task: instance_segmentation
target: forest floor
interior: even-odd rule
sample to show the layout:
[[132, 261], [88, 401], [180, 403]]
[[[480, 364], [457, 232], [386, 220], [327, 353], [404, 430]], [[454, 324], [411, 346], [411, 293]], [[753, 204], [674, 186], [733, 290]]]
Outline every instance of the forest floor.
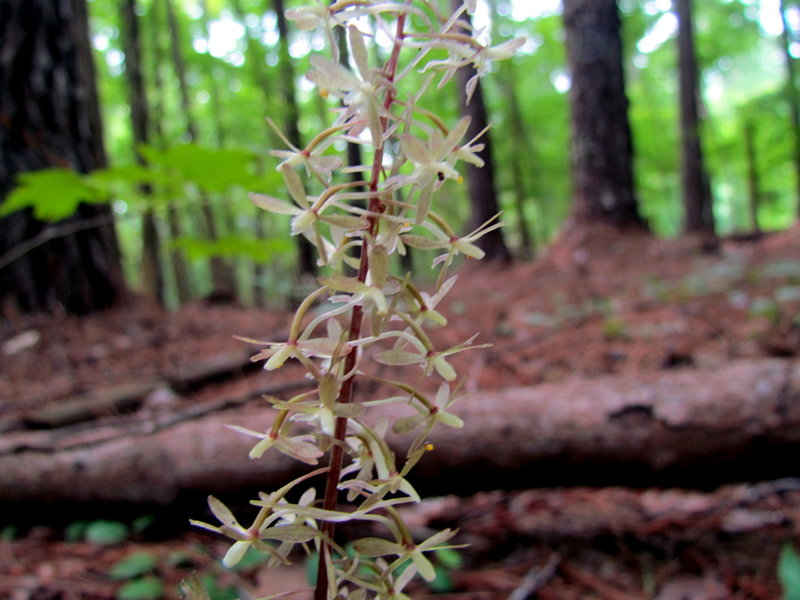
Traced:
[[[493, 343], [492, 349], [455, 356], [454, 365], [467, 375], [465, 389], [475, 391], [613, 375], [632, 379], [647, 371], [719, 367], [738, 359], [797, 356], [800, 345], [800, 228], [752, 239], [725, 239], [716, 252], [709, 252], [700, 239], [658, 240], [641, 235], [611, 236], [606, 231], [568, 234], [541, 259], [506, 267], [468, 263], [459, 272], [459, 281], [442, 307], [451, 324], [435, 333], [437, 345], [454, 345], [481, 331], [480, 341]], [[471, 547], [460, 552], [462, 564], [442, 565], [444, 598], [485, 599], [655, 598], [659, 600], [781, 597], [776, 564], [783, 543], [800, 540], [800, 490], [789, 480], [759, 487], [750, 481], [713, 491], [606, 488], [572, 488], [507, 492], [489, 490], [469, 498], [448, 497], [425, 503], [414, 516], [422, 526], [460, 526]], [[250, 394], [266, 385], [300, 377], [291, 367], [272, 374], [256, 369], [229, 376], [191, 379], [192, 365], [213, 363], [218, 358], [253, 353], [232, 335], [278, 340], [287, 325], [287, 313], [196, 303], [172, 314], [141, 304], [84, 319], [20, 317], [0, 326], [0, 432], [14, 431], [34, 423], [32, 416], [81, 394], [119, 383], [158, 380], [191, 382], [183, 389], [154, 391], [146, 401], [165, 410]], [[214, 599], [254, 596], [304, 583], [301, 567], [267, 573], [256, 560], [233, 572], [218, 565], [225, 543], [200, 533], [139, 519], [120, 537], [66, 514], [42, 515], [42, 522], [15, 529], [13, 512], [0, 518], [0, 598], [44, 600], [176, 597], [179, 581], [199, 572]], [[623, 512], [643, 503], [668, 506], [682, 514], [659, 521], [625, 521]], [[739, 506], [745, 497], [757, 523], [741, 524], [742, 514], [730, 511], [720, 518], [720, 506]], [[136, 595], [135, 585], [154, 590], [153, 595]], [[421, 587], [413, 597], [425, 597], [433, 592]], [[537, 510], [547, 519], [531, 524]]]

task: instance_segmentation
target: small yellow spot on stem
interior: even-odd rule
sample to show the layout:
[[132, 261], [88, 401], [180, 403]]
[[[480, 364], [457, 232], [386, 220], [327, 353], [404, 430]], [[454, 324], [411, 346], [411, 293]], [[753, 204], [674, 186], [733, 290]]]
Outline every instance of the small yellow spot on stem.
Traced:
[[434, 444], [429, 442], [425, 444], [424, 448], [426, 451], [430, 451], [434, 450]]

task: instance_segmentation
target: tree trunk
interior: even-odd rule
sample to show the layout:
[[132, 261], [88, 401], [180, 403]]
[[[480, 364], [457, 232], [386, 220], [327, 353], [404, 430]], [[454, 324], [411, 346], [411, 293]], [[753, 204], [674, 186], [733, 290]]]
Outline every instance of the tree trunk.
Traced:
[[[17, 174], [53, 167], [69, 168], [83, 173], [106, 166], [94, 69], [89, 38], [87, 8], [84, 0], [6, 0], [0, 4], [0, 202], [12, 190]], [[8, 310], [39, 311], [59, 309], [81, 314], [110, 307], [119, 301], [124, 290], [118, 245], [110, 205], [81, 205], [71, 218], [61, 223], [48, 224], [35, 220], [27, 210], [0, 219], [0, 302], [0, 316]], [[13, 261], [2, 260], [13, 255]]]
[[516, 71], [513, 67], [513, 62], [503, 65], [501, 73], [505, 74], [502, 83], [507, 103], [510, 133], [508, 140], [512, 148], [511, 162], [510, 166], [514, 193], [514, 203], [520, 239], [520, 253], [523, 259], [529, 260], [535, 257], [535, 242], [531, 233], [531, 229], [525, 214], [525, 205], [528, 200], [528, 196], [524, 169], [531, 174], [528, 181], [536, 178], [539, 169], [536, 165], [537, 158], [529, 132], [523, 117], [516, 88]]
[[699, 108], [700, 95], [698, 69], [695, 51], [692, 10], [692, 0], [675, 0], [675, 11], [679, 22], [678, 37], [678, 55], [681, 145], [681, 181], [685, 216], [684, 231], [694, 233], [713, 234], [715, 226], [710, 185], [704, 162], [701, 140]]
[[[283, 0], [272, 0], [273, 6], [276, 16], [279, 35], [279, 67], [281, 95], [284, 101], [283, 122], [284, 130], [289, 141], [299, 149], [303, 146], [299, 130], [299, 122], [300, 114], [295, 92], [295, 73], [289, 50], [288, 30], [284, 4]], [[300, 277], [313, 277], [316, 272], [316, 252], [312, 244], [304, 236], [297, 236], [298, 254], [298, 268]]]
[[620, 18], [616, 0], [564, 0], [563, 18], [565, 26], [568, 63], [571, 75], [571, 85], [569, 94], [572, 135], [571, 160], [574, 202], [570, 220], [577, 225], [600, 223], [621, 227], [644, 227], [634, 189], [632, 140], [628, 116], [628, 102], [625, 91]]
[[[122, 24], [121, 29], [125, 59], [125, 74], [128, 90], [133, 148], [137, 163], [145, 165], [144, 159], [139, 151], [140, 146], [149, 142], [150, 136], [150, 126], [149, 111], [142, 69], [141, 38], [135, 0], [121, 0], [120, 7]], [[164, 303], [164, 278], [161, 263], [161, 242], [153, 208], [148, 206], [142, 216], [142, 245], [141, 284], [145, 294], [160, 303]], [[152, 197], [152, 186], [143, 184], [141, 191], [145, 198]]]
[[[224, 147], [227, 138], [224, 127], [223, 110], [220, 98], [219, 83], [214, 68], [213, 60], [209, 52], [203, 62], [205, 79], [207, 83], [213, 121], [214, 131], [218, 147]], [[201, 22], [206, 43], [208, 44], [211, 36], [210, 31], [210, 20], [208, 4], [207, 0], [200, 0], [199, 5], [201, 13]]]
[[[185, 64], [181, 47], [181, 35], [173, 0], [164, 0], [166, 8], [168, 29], [170, 33], [172, 62], [179, 85], [180, 102], [186, 125], [186, 131], [190, 140], [196, 143], [198, 139], [198, 127], [192, 109]], [[212, 289], [210, 297], [222, 301], [234, 300], [237, 296], [235, 274], [231, 265], [225, 260], [219, 257], [211, 257], [210, 262]], [[201, 210], [200, 214], [202, 227], [210, 240], [216, 240], [220, 237], [217, 225], [217, 219], [206, 195], [201, 192]]]
[[[467, 163], [467, 180], [470, 203], [470, 229], [473, 230], [500, 212], [498, 199], [496, 191], [490, 132], [485, 132], [480, 141], [484, 144], [484, 149], [476, 154], [485, 162], [482, 169]], [[477, 74], [475, 68], [470, 64], [460, 68], [457, 72], [459, 95], [459, 105], [461, 114], [471, 118], [470, 126], [465, 136], [465, 140], [470, 140], [488, 126], [488, 120], [481, 82], [478, 81], [469, 104], [467, 104], [467, 82]], [[501, 229], [495, 229], [479, 239], [476, 243], [486, 254], [486, 259], [511, 262], [511, 254], [505, 242]], [[452, 0], [452, 6], [456, 11], [462, 4], [462, 0]], [[469, 17], [465, 12], [461, 18], [469, 23]]]
[[755, 126], [753, 122], [750, 118], [746, 118], [743, 127], [743, 133], [747, 166], [748, 194], [748, 213], [750, 220], [751, 233], [761, 234], [758, 218], [758, 213], [761, 202], [761, 188], [755, 148], [755, 139], [756, 135]]
[[782, 24], [782, 49], [784, 53], [787, 77], [786, 88], [787, 99], [790, 111], [790, 122], [793, 134], [793, 161], [795, 172], [796, 198], [796, 215], [800, 218], [800, 104], [798, 97], [795, 70], [795, 60], [791, 52], [791, 45], [792, 41], [789, 32], [789, 25], [786, 16], [785, 0], [781, 0], [779, 7]]
[[[736, 362], [717, 370], [664, 371], [632, 377], [615, 376], [474, 394], [458, 402], [457, 412], [465, 421], [464, 429], [438, 428], [429, 436], [434, 448], [412, 472], [416, 489], [430, 494], [471, 493], [483, 489], [524, 488], [571, 485], [695, 486], [704, 488], [751, 479], [763, 480], [795, 474], [793, 457], [800, 446], [800, 362], [764, 359]], [[228, 412], [177, 422], [168, 414], [162, 426], [156, 418], [130, 420], [127, 428], [94, 423], [71, 431], [6, 433], [0, 441], [0, 503], [132, 502], [169, 503], [184, 495], [231, 494], [282, 485], [296, 472], [297, 463], [276, 452], [266, 460], [249, 461], [246, 454], [255, 441], [225, 427], [234, 424], [265, 431], [274, 417], [274, 411], [248, 409], [241, 413]], [[374, 420], [386, 415], [391, 421], [408, 414], [408, 406], [373, 408]], [[390, 445], [400, 454], [408, 440], [390, 437]]]

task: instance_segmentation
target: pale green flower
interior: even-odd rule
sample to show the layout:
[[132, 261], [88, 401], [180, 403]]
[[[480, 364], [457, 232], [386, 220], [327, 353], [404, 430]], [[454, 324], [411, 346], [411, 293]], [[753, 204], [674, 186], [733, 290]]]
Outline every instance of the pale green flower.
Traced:
[[394, 566], [398, 565], [410, 559], [417, 570], [427, 581], [432, 581], [435, 577], [435, 569], [433, 565], [424, 553], [451, 546], [442, 545], [455, 535], [456, 531], [446, 529], [435, 534], [419, 544], [410, 544], [406, 541], [401, 543], [374, 537], [361, 538], [353, 543], [353, 547], [359, 554], [369, 557], [395, 556], [399, 557], [389, 566], [389, 570], [393, 570]]

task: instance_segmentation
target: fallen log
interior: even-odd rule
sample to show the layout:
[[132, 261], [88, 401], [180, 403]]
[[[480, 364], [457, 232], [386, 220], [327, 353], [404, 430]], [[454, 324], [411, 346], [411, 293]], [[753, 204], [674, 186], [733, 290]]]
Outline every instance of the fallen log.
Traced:
[[[466, 493], [495, 488], [528, 488], [558, 485], [685, 485], [709, 488], [725, 483], [796, 475], [793, 454], [800, 444], [800, 361], [766, 359], [736, 362], [716, 370], [684, 369], [630, 377], [616, 376], [486, 393], [476, 392], [454, 406], [466, 423], [463, 429], [438, 428], [430, 437], [436, 449], [423, 459], [412, 474], [413, 483], [424, 493]], [[14, 447], [6, 439], [0, 457], [0, 503], [52, 504], [77, 503], [136, 503], [169, 504], [184, 499], [273, 488], [304, 469], [278, 452], [256, 461], [245, 459], [253, 440], [230, 430], [224, 424], [237, 424], [262, 431], [270, 426], [272, 411], [253, 408], [208, 415], [146, 433], [121, 430], [118, 437], [102, 436], [101, 441], [73, 444], [61, 449]], [[394, 406], [380, 414], [400, 417], [408, 408]], [[402, 440], [392, 439], [393, 446], [402, 452]]]

